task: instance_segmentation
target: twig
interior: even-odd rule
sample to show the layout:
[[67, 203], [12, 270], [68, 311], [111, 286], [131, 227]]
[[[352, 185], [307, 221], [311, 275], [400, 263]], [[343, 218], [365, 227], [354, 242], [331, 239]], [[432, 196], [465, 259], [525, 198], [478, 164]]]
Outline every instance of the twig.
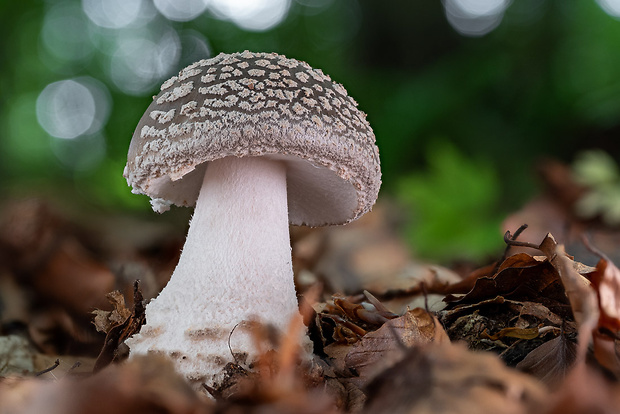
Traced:
[[76, 369], [81, 366], [81, 362], [80, 361], [76, 361], [72, 366], [67, 372], [67, 374], [69, 374]]
[[56, 359], [53, 366], [50, 367], [36, 373], [35, 376], [40, 376], [44, 374], [52, 371], [57, 368], [60, 364], [60, 363], [59, 359]]
[[430, 312], [429, 308], [428, 297], [429, 293], [425, 282], [423, 281], [420, 282], [420, 287], [422, 291], [423, 297], [424, 295], [424, 301], [425, 309], [429, 314]]
[[607, 255], [593, 245], [591, 243], [589, 239], [586, 234], [582, 234], [581, 239], [587, 250], [607, 262], [611, 262], [611, 261], [607, 256]]
[[[523, 224], [517, 229], [513, 235], [508, 230], [504, 235], [504, 241], [506, 245], [502, 257], [497, 261], [495, 266], [492, 272], [491, 276], [496, 274], [499, 269], [501, 265], [506, 259], [509, 251], [512, 246], [522, 246], [524, 245], [520, 244], [525, 242], [519, 242], [516, 240], [521, 234], [524, 230], [528, 228], [528, 224]], [[535, 248], [540, 246], [525, 246], [526, 247], [533, 247]]]
[[516, 240], [519, 236], [528, 226], [527, 224], [523, 224], [512, 236], [510, 231], [506, 231], [504, 236], [504, 240], [507, 245], [507, 249], [512, 246], [527, 247], [535, 249], [540, 249], [540, 244], [537, 244], [529, 242], [524, 242]]

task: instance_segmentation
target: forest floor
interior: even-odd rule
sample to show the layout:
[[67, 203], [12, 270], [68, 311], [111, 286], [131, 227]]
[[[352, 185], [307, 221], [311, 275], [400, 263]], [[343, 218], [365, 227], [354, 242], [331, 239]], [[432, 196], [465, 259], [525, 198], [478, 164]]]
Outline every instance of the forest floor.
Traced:
[[[301, 358], [295, 343], [297, 325], [277, 341], [253, 367], [230, 362], [223, 382], [194, 391], [164, 357], [148, 356], [128, 359], [124, 339], [138, 331], [144, 319], [144, 301], [156, 296], [174, 269], [184, 239], [183, 228], [166, 221], [70, 211], [53, 201], [31, 198], [6, 202], [0, 214], [0, 413], [302, 413], [611, 413], [620, 411], [620, 272], [614, 263], [620, 262], [620, 232], [596, 218], [585, 221], [574, 216], [572, 207], [586, 190], [571, 180], [567, 167], [550, 161], [542, 175], [546, 191], [504, 221], [506, 251], [480, 266], [463, 261], [448, 267], [416, 261], [398, 236], [398, 210], [385, 201], [357, 222], [346, 226], [320, 229], [292, 228], [293, 263], [301, 311], [315, 350], [311, 358]], [[267, 335], [258, 328], [256, 336]]]

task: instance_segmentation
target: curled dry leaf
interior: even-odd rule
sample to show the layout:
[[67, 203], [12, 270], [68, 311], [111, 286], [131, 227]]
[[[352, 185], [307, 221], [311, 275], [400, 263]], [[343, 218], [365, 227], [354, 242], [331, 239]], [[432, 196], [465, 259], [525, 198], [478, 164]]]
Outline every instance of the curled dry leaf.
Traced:
[[129, 311], [124, 304], [124, 300], [121, 294], [114, 292], [107, 296], [116, 309], [107, 314], [100, 312], [94, 312], [97, 329], [102, 328], [106, 333], [104, 344], [98, 356], [94, 366], [94, 372], [97, 372], [121, 356], [119, 350], [125, 340], [137, 332], [145, 322], [145, 313], [144, 300], [141, 291], [139, 281], [134, 282], [134, 295], [133, 299], [134, 307], [133, 311]]
[[340, 294], [333, 294], [333, 304], [327, 303], [324, 308], [316, 317], [318, 330], [324, 345], [327, 346], [333, 343], [344, 344], [352, 344], [356, 342], [370, 331], [375, 330], [389, 320], [399, 316], [387, 309], [380, 301], [367, 291], [364, 291], [365, 300], [361, 295], [355, 298], [344, 296]]
[[597, 328], [593, 334], [594, 354], [598, 362], [617, 376], [620, 377], [620, 342], [618, 334], [620, 330], [620, 271], [613, 262], [608, 259], [603, 257], [599, 261], [594, 272], [591, 275], [591, 281], [597, 293], [598, 298], [599, 316]]
[[449, 339], [436, 317], [420, 307], [407, 312], [402, 316], [387, 322], [377, 330], [364, 336], [359, 343], [355, 344], [345, 357], [345, 365], [350, 369], [354, 370], [359, 374], [358, 384], [366, 383], [379, 373], [395, 363], [403, 357], [407, 349], [414, 346], [433, 342], [438, 344], [449, 342]]
[[132, 311], [126, 307], [124, 297], [120, 291], [116, 290], [107, 294], [106, 297], [113, 307], [113, 311], [106, 311], [97, 309], [91, 313], [95, 316], [93, 322], [97, 330], [97, 331], [107, 333], [114, 327], [122, 324], [131, 316]]
[[596, 269], [591, 275], [591, 281], [598, 294], [598, 302], [600, 311], [598, 325], [598, 329], [605, 329], [613, 333], [620, 331], [620, 269], [617, 268], [614, 263], [604, 258], [597, 263]]
[[584, 362], [586, 355], [588, 346], [592, 337], [592, 333], [597, 323], [599, 311], [596, 302], [596, 296], [594, 291], [591, 287], [589, 281], [575, 270], [574, 263], [566, 254], [562, 246], [557, 246], [551, 236], [549, 235], [541, 245], [541, 249], [547, 256], [552, 264], [558, 271], [570, 302], [574, 317], [578, 327], [578, 346], [576, 356], [577, 362]]
[[447, 344], [429, 344], [415, 347], [408, 350], [400, 362], [380, 374], [367, 386], [368, 394], [366, 412], [375, 414], [410, 413], [422, 414], [441, 413], [508, 413], [521, 414], [539, 412], [543, 406], [546, 393], [541, 384], [529, 377], [505, 366], [496, 356], [488, 353], [476, 353], [469, 351], [463, 345]]
[[532, 301], [542, 303], [553, 312], [564, 316], [567, 302], [562, 284], [556, 270], [546, 258], [533, 256], [524, 253], [520, 253], [506, 259], [500, 266], [495, 274], [477, 279], [472, 290], [463, 296], [447, 296], [446, 301], [450, 302], [452, 308], [458, 304], [473, 304], [500, 296], [509, 299], [523, 301]]

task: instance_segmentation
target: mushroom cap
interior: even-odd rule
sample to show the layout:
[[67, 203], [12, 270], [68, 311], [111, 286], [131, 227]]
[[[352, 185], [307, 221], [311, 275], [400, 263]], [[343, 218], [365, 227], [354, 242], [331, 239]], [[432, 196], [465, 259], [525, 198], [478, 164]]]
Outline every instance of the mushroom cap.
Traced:
[[230, 156], [261, 156], [283, 161], [287, 164], [287, 186], [290, 224], [319, 226], [330, 224], [343, 224], [353, 220], [370, 210], [377, 197], [381, 181], [380, 161], [374, 134], [363, 113], [357, 109], [357, 104], [347, 93], [343, 86], [332, 81], [329, 76], [303, 62], [273, 53], [245, 53], [224, 54], [192, 64], [164, 83], [135, 130], [129, 150], [124, 175], [133, 192], [150, 196], [155, 210], [164, 211], [171, 204], [186, 206], [194, 206], [209, 161]]

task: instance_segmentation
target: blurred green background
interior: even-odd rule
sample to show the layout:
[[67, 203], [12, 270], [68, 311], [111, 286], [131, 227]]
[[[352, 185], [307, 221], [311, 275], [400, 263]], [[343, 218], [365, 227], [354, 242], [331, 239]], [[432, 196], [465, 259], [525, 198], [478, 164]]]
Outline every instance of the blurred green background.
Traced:
[[441, 260], [460, 256], [475, 259], [502, 248], [499, 225], [506, 213], [515, 210], [537, 190], [532, 165], [544, 155], [568, 161], [583, 148], [600, 147], [617, 157], [620, 143], [616, 136], [620, 126], [620, 0], [390, 0], [26, 0], [20, 1], [0, 0], [0, 183], [3, 199], [33, 194], [59, 194], [62, 198], [102, 210], [126, 211], [135, 214], [151, 214], [145, 197], [132, 195], [122, 176], [128, 145], [136, 124], [162, 82], [193, 61], [229, 51], [273, 51], [305, 61], [342, 83], [365, 111], [378, 139], [384, 177], [381, 196], [398, 200], [410, 212], [405, 234], [419, 255]]

